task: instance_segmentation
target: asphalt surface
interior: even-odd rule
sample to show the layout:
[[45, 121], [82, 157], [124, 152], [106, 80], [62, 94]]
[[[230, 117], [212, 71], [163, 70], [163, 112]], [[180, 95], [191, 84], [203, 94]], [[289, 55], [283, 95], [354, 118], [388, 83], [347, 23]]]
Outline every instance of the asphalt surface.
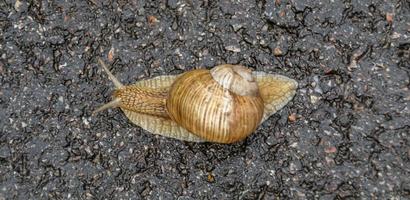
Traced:
[[[410, 1], [313, 1], [297, 0], [256, 1], [252, 0], [220, 1], [199, 0], [127, 1], [103, 2], [96, 0], [70, 2], [64, 1], [0, 1], [0, 199], [246, 199], [410, 199], [410, 140]], [[183, 142], [150, 134], [131, 124], [118, 109], [110, 110], [91, 117], [91, 112], [100, 105], [109, 101], [113, 86], [97, 64], [97, 56], [105, 59], [116, 76], [124, 83], [132, 83], [138, 80], [165, 74], [177, 74], [195, 68], [207, 68], [224, 63], [242, 64], [257, 70], [286, 75], [299, 81], [299, 88], [295, 97], [286, 107], [271, 117], [252, 135], [244, 141], [230, 145]]]

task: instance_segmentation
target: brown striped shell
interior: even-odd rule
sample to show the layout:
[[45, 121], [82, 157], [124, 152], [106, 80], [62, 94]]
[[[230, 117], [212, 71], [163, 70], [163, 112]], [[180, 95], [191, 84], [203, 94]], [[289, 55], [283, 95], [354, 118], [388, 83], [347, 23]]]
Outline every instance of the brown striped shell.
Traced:
[[259, 93], [258, 84], [252, 75], [251, 71], [244, 67], [236, 65], [221, 65], [210, 70], [196, 70], [185, 73], [176, 79], [169, 92], [166, 104], [168, 113], [172, 120], [199, 137], [209, 141], [223, 143], [230, 143], [242, 140], [255, 130], [260, 123], [262, 119], [264, 111], [264, 103]]

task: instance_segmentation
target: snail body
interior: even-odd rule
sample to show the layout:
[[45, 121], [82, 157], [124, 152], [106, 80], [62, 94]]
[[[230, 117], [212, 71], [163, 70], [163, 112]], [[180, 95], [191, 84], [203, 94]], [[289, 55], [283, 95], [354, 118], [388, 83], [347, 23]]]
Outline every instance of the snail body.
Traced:
[[232, 143], [242, 140], [256, 130], [257, 126], [289, 102], [294, 96], [297, 86], [297, 82], [284, 76], [259, 72], [254, 72], [243, 66], [229, 64], [216, 66], [210, 70], [202, 69], [192, 70], [179, 75], [160, 76], [150, 79], [139, 81], [132, 85], [124, 86], [112, 75], [103, 62], [98, 60], [116, 86], [113, 96], [113, 100], [99, 108], [95, 112], [114, 107], [120, 107], [128, 118], [135, 124], [152, 133], [187, 141], [202, 142]]

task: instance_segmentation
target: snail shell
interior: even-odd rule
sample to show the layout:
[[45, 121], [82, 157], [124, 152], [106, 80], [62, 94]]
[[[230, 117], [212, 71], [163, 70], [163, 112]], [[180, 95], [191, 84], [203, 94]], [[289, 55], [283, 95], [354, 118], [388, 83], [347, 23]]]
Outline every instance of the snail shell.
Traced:
[[112, 75], [103, 62], [98, 60], [117, 88], [114, 92], [114, 100], [104, 105], [95, 111], [96, 112], [113, 107], [120, 107], [128, 118], [135, 124], [152, 133], [187, 141], [201, 142], [205, 141], [221, 143], [233, 143], [244, 139], [256, 129], [258, 125], [289, 102], [294, 96], [297, 86], [297, 82], [284, 76], [259, 72], [254, 72], [243, 66], [229, 64], [217, 66], [209, 70], [201, 69], [189, 71], [180, 75], [162, 76], [140, 81], [132, 85], [124, 86]]
[[172, 119], [186, 129], [207, 141], [226, 143], [232, 143], [243, 139], [253, 132], [259, 124], [263, 116], [263, 112], [264, 108], [263, 101], [259, 94], [259, 90], [256, 82], [248, 69], [241, 66], [226, 65], [222, 65], [209, 70], [195, 70], [185, 73], [176, 79], [171, 87], [166, 105], [169, 114]]

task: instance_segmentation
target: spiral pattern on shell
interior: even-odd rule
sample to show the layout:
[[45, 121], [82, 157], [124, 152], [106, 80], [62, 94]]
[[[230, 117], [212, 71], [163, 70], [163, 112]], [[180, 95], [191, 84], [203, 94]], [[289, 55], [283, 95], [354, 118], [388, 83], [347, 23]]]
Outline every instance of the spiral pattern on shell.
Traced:
[[220, 65], [211, 70], [196, 70], [184, 73], [174, 81], [171, 87], [166, 104], [169, 116], [176, 122], [189, 131], [207, 141], [223, 143], [230, 143], [242, 140], [254, 131], [259, 124], [263, 116], [264, 108], [264, 104], [262, 99], [259, 94], [258, 86], [252, 75], [251, 71], [244, 67], [235, 65]]

